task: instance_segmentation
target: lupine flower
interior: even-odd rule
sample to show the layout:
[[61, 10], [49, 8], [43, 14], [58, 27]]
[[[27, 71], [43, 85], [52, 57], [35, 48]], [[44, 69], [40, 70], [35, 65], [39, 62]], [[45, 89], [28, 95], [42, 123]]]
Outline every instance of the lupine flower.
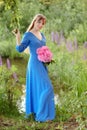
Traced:
[[87, 57], [86, 53], [84, 53], [83, 58], [83, 60], [87, 60]]
[[60, 43], [59, 39], [59, 35], [57, 31], [55, 34], [55, 38], [54, 36], [55, 40], [55, 43], [59, 45]]
[[39, 59], [40, 61], [45, 63], [49, 63], [53, 62], [53, 58], [52, 60], [53, 56], [53, 55], [49, 48], [47, 46], [43, 46], [41, 47], [36, 50], [36, 52], [38, 57], [38, 61]]
[[66, 46], [67, 50], [70, 52], [72, 52], [74, 49], [71, 41], [67, 41]]
[[18, 78], [16, 73], [14, 71], [13, 75], [13, 79], [14, 78], [16, 82], [18, 82]]
[[64, 37], [63, 32], [60, 33], [60, 39], [59, 37], [60, 44], [64, 42], [65, 42], [65, 38]]
[[76, 38], [74, 40], [74, 47], [76, 51], [78, 48], [78, 46]]
[[87, 40], [84, 44], [84, 48], [87, 48]]
[[0, 55], [0, 66], [2, 66], [2, 57]]
[[65, 39], [62, 32], [60, 34], [57, 32], [51, 32], [51, 38], [52, 42], [57, 43], [55, 44], [59, 45], [64, 42], [65, 42]]
[[55, 33], [53, 32], [51, 32], [51, 38], [52, 42], [55, 42]]
[[7, 68], [10, 69], [11, 68], [11, 64], [9, 59], [7, 59]]
[[[7, 68], [10, 69], [11, 68], [11, 64], [9, 59], [7, 59]], [[16, 83], [18, 80], [18, 78], [15, 72], [12, 74], [14, 79], [15, 79]]]

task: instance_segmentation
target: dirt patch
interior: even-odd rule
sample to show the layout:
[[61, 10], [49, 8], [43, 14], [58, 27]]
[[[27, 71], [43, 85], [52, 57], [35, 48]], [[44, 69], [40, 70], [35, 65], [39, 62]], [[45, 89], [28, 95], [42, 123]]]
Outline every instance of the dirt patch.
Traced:
[[21, 119], [21, 121], [18, 121], [13, 119], [3, 118], [1, 116], [0, 121], [0, 130], [9, 130], [10, 129], [11, 130], [11, 127], [13, 129], [14, 127], [14, 130], [34, 130], [32, 129], [37, 130], [75, 130], [78, 126], [78, 124], [75, 119], [70, 119], [69, 121], [60, 123], [58, 122], [49, 122], [45, 123], [31, 122], [25, 120], [25, 121]]

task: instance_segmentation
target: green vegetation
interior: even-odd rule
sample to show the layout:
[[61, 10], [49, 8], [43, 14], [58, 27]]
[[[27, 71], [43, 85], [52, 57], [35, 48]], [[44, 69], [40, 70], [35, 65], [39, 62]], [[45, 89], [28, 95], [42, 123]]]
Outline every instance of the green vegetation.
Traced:
[[1, 65], [3, 66], [0, 66], [0, 114], [9, 115], [9, 114], [11, 115], [15, 115], [15, 116], [19, 114], [19, 110], [17, 105], [17, 101], [21, 102], [21, 97], [23, 93], [22, 90], [22, 84], [21, 86], [22, 82], [21, 84], [22, 80], [20, 79], [18, 79], [15, 72], [16, 72], [16, 69], [14, 65], [11, 66], [11, 68], [7, 68], [5, 65]]
[[[3, 116], [0, 116], [0, 122], [1, 130], [15, 130], [19, 129], [24, 130], [48, 130], [46, 129], [54, 130], [58, 129], [62, 130], [67, 129], [71, 130], [71, 125], [69, 128], [66, 124], [66, 121], [69, 125], [72, 121], [75, 125], [73, 130], [87, 130], [87, 14], [87, 10], [86, 6], [87, 4], [87, 0], [53, 0], [51, 3], [51, 0], [25, 0], [20, 1], [14, 0], [2, 0], [0, 3], [0, 40], [1, 38], [0, 47], [0, 54], [3, 58], [2, 59], [3, 63], [0, 67], [0, 114]], [[53, 83], [55, 94], [58, 94], [58, 103], [56, 106], [56, 117], [53, 123], [38, 123], [34, 121], [32, 116], [27, 120], [24, 119], [24, 113], [20, 114], [18, 108], [16, 104], [18, 100], [21, 101], [20, 97], [23, 93], [22, 85], [25, 84], [26, 69], [27, 63], [29, 56], [24, 53], [20, 54], [15, 50], [15, 39], [11, 32], [14, 28], [18, 27], [21, 31], [21, 35], [25, 32], [33, 17], [37, 13], [43, 13], [47, 18], [47, 23], [43, 31], [47, 38], [47, 44], [52, 51], [54, 56], [55, 63], [48, 65], [49, 75]], [[10, 59], [12, 65], [10, 69], [7, 68], [6, 63], [6, 58]], [[17, 74], [19, 82], [16, 82], [14, 78], [12, 77], [13, 73]], [[7, 123], [7, 127], [3, 124]], [[10, 90], [10, 96], [8, 95]]]

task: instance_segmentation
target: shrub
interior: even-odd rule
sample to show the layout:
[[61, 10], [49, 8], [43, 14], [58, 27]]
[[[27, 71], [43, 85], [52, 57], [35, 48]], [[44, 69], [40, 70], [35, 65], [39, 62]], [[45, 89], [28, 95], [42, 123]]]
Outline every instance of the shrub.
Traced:
[[17, 101], [20, 100], [21, 102], [22, 89], [21, 84], [20, 82], [16, 82], [13, 77], [13, 74], [16, 70], [15, 66], [12, 66], [11, 69], [9, 69], [4, 65], [2, 66], [0, 66], [0, 114], [8, 115], [15, 114], [13, 115], [19, 114], [18, 106], [17, 105]]

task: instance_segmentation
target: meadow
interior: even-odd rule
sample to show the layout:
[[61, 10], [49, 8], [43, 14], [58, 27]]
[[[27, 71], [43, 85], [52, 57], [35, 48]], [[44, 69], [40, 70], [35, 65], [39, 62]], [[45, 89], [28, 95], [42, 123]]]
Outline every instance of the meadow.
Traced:
[[[85, 130], [87, 127], [87, 112], [86, 107], [87, 109], [87, 103], [86, 99], [87, 95], [87, 54], [86, 56], [87, 48], [87, 42], [83, 43], [83, 45], [78, 47], [78, 43], [75, 39], [75, 41], [66, 40], [63, 35], [57, 32], [52, 32], [47, 38], [47, 45], [51, 50], [53, 54], [53, 58], [56, 62], [49, 65], [48, 66], [48, 70], [54, 89], [55, 94], [58, 95], [58, 99], [56, 106], [56, 117], [54, 121], [54, 123], [50, 124], [51, 123], [46, 123], [46, 128], [43, 129], [43, 123], [39, 124], [35, 122], [32, 115], [31, 116], [27, 121], [23, 119], [24, 113], [20, 114], [18, 108], [16, 104], [19, 99], [21, 103], [21, 97], [23, 93], [23, 90], [22, 85], [25, 84], [26, 69], [27, 63], [29, 56], [29, 54], [25, 54], [25, 53], [18, 55], [20, 57], [15, 58], [7, 57], [2, 57], [2, 62], [0, 68], [0, 97], [1, 95], [0, 104], [0, 109], [1, 119], [6, 118], [6, 119], [8, 123], [7, 124], [8, 128], [4, 126], [3, 129], [10, 130], [10, 128], [16, 130], [17, 128], [21, 128], [22, 123], [25, 122], [26, 126], [24, 124], [24, 130], [26, 130], [30, 128], [35, 130], [41, 128], [42, 130], [50, 128], [53, 129], [53, 128], [63, 130], [65, 125], [67, 128], [70, 125], [66, 126], [64, 122], [68, 122], [70, 120], [75, 123], [71, 126], [75, 126], [77, 130], [83, 129]], [[9, 128], [9, 120], [12, 120], [13, 124], [11, 123], [13, 125], [18, 120], [20, 120], [20, 124], [19, 124], [15, 127], [16, 126], [10, 126]], [[15, 42], [13, 42], [12, 47], [14, 44], [14, 49], [15, 47]], [[10, 66], [7, 60], [8, 58], [10, 62]], [[16, 76], [12, 75], [16, 72]], [[27, 126], [28, 124], [27, 124], [29, 120], [29, 126]], [[2, 116], [4, 115], [5, 117]]]

